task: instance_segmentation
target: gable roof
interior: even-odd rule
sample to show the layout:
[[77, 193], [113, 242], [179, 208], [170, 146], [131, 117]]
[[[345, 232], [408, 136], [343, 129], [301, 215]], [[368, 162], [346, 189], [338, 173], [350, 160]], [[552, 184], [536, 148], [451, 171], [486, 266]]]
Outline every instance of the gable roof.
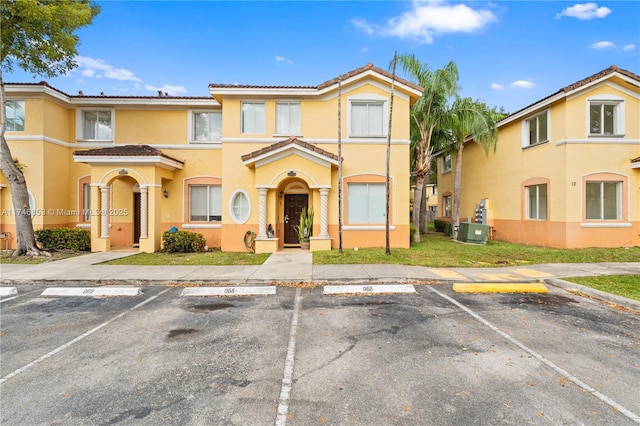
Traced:
[[611, 66], [603, 70], [583, 79], [568, 85], [551, 94], [513, 113], [506, 117], [498, 123], [499, 127], [523, 116], [542, 106], [550, 103], [567, 96], [571, 93], [577, 90], [604, 80], [616, 75], [640, 88], [640, 76], [629, 71], [619, 68], [615, 64]]
[[286, 151], [297, 151], [308, 155], [329, 163], [337, 165], [339, 160], [338, 156], [317, 146], [303, 141], [294, 136], [289, 138], [242, 156], [241, 159], [245, 165], [250, 166], [262, 160], [266, 160]]
[[161, 151], [148, 145], [122, 145], [111, 147], [85, 150], [81, 151], [74, 151], [73, 155], [74, 161], [92, 164], [152, 164], [168, 168], [182, 168], [185, 162], [165, 154]]

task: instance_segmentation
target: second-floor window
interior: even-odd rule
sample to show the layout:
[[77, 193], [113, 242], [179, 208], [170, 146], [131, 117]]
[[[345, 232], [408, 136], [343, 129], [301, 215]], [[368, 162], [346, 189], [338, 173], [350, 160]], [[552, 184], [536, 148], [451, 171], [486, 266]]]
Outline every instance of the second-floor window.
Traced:
[[276, 106], [276, 134], [283, 135], [301, 135], [300, 114], [300, 103], [296, 102], [278, 102]]
[[81, 139], [94, 140], [113, 140], [113, 129], [112, 110], [81, 110], [81, 117], [82, 124], [81, 131]]
[[547, 111], [544, 112], [526, 120], [526, 126], [528, 130], [528, 140], [526, 141], [526, 145], [534, 145], [549, 141], [548, 134], [548, 118]]
[[220, 141], [222, 134], [222, 116], [221, 112], [210, 112], [201, 111], [197, 112], [193, 112], [193, 116], [192, 141]]
[[24, 100], [6, 100], [6, 125], [7, 123], [6, 131], [24, 131], [25, 127], [25, 109]]
[[265, 134], [265, 102], [242, 102], [242, 134]]
[[445, 154], [442, 158], [442, 165], [443, 163], [442, 173], [444, 173], [451, 172], [452, 168], [452, 154]]
[[610, 102], [592, 101], [589, 105], [589, 134], [599, 136], [611, 136], [621, 134], [623, 130], [618, 128], [619, 115], [621, 102]]
[[385, 136], [384, 131], [384, 101], [351, 101], [351, 121], [350, 136], [374, 136], [378, 137]]

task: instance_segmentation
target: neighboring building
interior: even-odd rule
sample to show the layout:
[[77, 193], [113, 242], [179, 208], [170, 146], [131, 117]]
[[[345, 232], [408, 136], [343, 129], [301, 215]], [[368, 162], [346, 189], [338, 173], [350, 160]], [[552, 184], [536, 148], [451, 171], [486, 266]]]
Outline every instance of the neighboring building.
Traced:
[[[271, 252], [299, 242], [293, 228], [304, 206], [315, 211], [312, 251], [338, 247], [338, 93], [341, 80], [341, 114], [343, 197], [343, 247], [385, 246], [385, 198], [386, 150], [392, 75], [370, 64], [316, 86], [253, 86], [210, 84], [211, 97], [175, 97], [160, 93], [154, 97], [68, 95], [46, 84], [6, 84], [8, 125], [6, 137], [14, 157], [22, 165], [30, 193], [34, 227], [77, 227], [91, 229], [92, 251], [106, 251], [114, 247], [140, 247], [140, 251], [153, 252], [161, 247], [161, 233], [174, 227], [204, 234], [209, 247], [219, 247], [224, 251], [246, 251], [245, 237], [249, 231], [256, 233], [255, 252]], [[409, 107], [421, 96], [421, 89], [405, 80], [395, 79], [390, 172], [391, 179], [390, 242], [393, 247], [409, 247]], [[15, 247], [15, 224], [6, 177], [0, 176], [0, 231], [5, 233], [9, 247]]]
[[[494, 228], [493, 237], [500, 240], [524, 244], [564, 248], [640, 246], [640, 76], [613, 66], [563, 89], [507, 117], [498, 124], [499, 133], [497, 151], [486, 156], [482, 148], [471, 141], [465, 145], [462, 167], [461, 194], [461, 221], [474, 220], [476, 205], [486, 198], [488, 223]], [[441, 155], [438, 159], [438, 185], [440, 196], [440, 216], [451, 221], [455, 155]]]

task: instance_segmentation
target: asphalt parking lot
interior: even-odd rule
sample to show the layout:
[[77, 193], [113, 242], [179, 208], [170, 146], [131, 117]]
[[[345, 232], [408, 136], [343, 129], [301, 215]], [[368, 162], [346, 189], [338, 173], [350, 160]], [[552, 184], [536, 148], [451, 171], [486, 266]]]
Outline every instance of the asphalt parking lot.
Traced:
[[640, 423], [640, 313], [614, 307], [553, 288], [547, 294], [463, 294], [452, 292], [450, 284], [415, 286], [417, 293], [376, 295], [325, 295], [322, 288], [278, 288], [274, 295], [213, 297], [181, 297], [182, 287], [149, 286], [137, 297], [42, 297], [43, 286], [21, 286], [17, 297], [3, 298], [0, 308], [0, 423], [4, 425], [113, 425], [117, 424], [234, 425], [332, 425], [557, 424], [622, 425]]

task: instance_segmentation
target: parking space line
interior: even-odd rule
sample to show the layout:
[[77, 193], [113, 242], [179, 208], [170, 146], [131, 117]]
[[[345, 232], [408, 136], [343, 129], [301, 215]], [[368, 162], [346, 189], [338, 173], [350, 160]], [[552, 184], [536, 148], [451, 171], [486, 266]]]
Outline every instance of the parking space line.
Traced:
[[299, 313], [302, 299], [301, 292], [301, 288], [296, 289], [294, 308], [292, 318], [287, 352], [279, 402], [275, 424], [277, 426], [282, 426], [286, 425], [288, 416], [290, 395], [291, 392], [295, 353], [298, 322]]
[[544, 364], [569, 380], [581, 388], [594, 396], [611, 407], [617, 410], [636, 423], [640, 423], [640, 416], [632, 412], [610, 398], [606, 396], [555, 364], [505, 332], [504, 332], [463, 304], [430, 286], [424, 287], [433, 292], [461, 309], [478, 321], [523, 350]]
[[7, 381], [8, 379], [12, 378], [38, 364], [89, 336], [97, 331], [137, 309], [154, 300], [171, 289], [172, 288], [167, 288], [156, 295], [152, 296], [129, 309], [121, 313], [86, 332], [35, 360], [16, 370], [2, 378], [0, 378], [0, 385]]
[[1, 303], [11, 300], [15, 299], [19, 297], [19, 295], [17, 295], [12, 297], [0, 299], [0, 303]]

